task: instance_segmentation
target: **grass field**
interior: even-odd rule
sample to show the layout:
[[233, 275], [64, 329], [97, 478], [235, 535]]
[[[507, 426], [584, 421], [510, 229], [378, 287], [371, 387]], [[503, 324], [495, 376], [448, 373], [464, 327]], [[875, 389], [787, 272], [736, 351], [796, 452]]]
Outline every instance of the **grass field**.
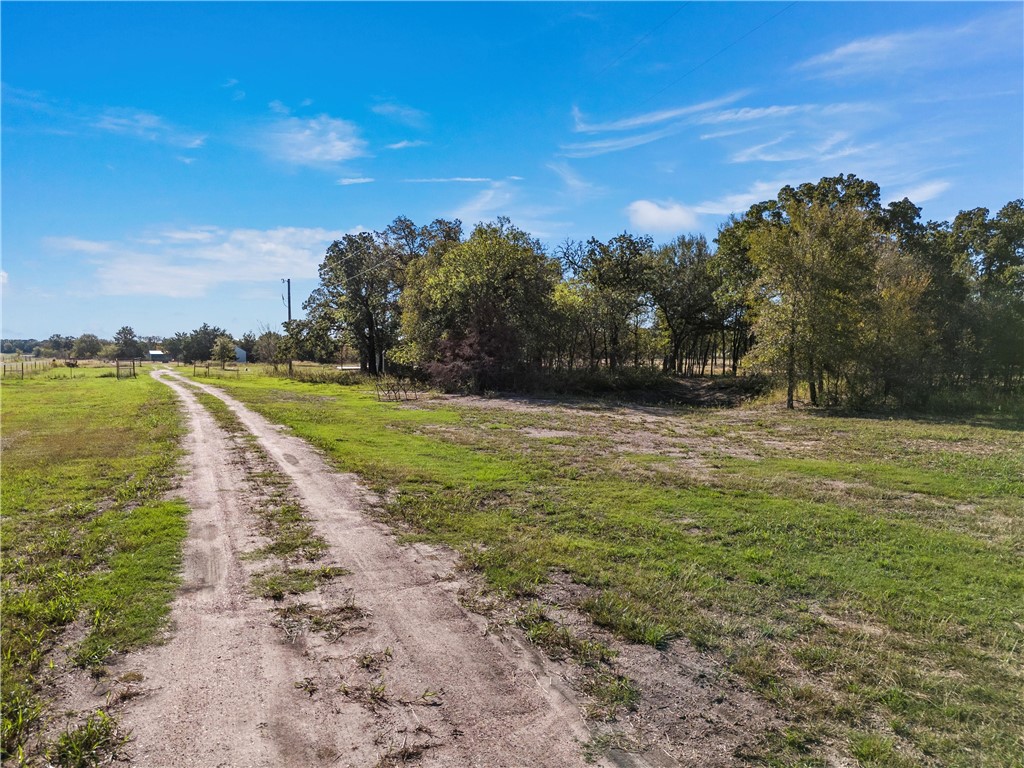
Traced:
[[781, 765], [819, 765], [831, 751], [853, 757], [863, 766], [1018, 766], [1024, 764], [1024, 566], [1024, 427], [1011, 419], [940, 421], [835, 416], [766, 406], [730, 410], [615, 407], [599, 401], [576, 401], [568, 407], [494, 400], [431, 400], [402, 405], [379, 403], [365, 388], [306, 384], [257, 377], [219, 383], [273, 420], [287, 424], [390, 499], [382, 514], [409, 527], [413, 536], [453, 546], [498, 589], [517, 596], [534, 595], [552, 572], [563, 572], [592, 591], [582, 606], [598, 623], [629, 639], [664, 647], [677, 636], [716, 658], [787, 716], [789, 725], [772, 734], [752, 760]]
[[186, 532], [187, 509], [183, 502], [162, 500], [174, 476], [182, 427], [171, 390], [146, 376], [118, 381], [108, 369], [55, 369], [40, 376], [4, 382], [2, 392], [3, 463], [2, 468], [2, 672], [3, 760], [46, 757], [52, 764], [91, 764], [89, 755], [116, 745], [113, 721], [98, 712], [81, 725], [72, 725], [52, 743], [39, 742], [42, 727], [61, 716], [47, 709], [47, 685], [66, 662], [93, 669], [97, 674], [108, 653], [149, 643], [162, 628], [179, 578], [180, 546]]

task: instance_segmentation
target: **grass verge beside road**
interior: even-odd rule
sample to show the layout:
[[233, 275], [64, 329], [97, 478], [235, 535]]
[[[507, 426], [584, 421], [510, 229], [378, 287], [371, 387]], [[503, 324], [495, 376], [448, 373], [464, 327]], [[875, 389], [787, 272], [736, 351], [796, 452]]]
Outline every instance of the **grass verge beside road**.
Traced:
[[58, 763], [95, 729], [95, 717], [49, 746], [37, 739], [51, 715], [46, 706], [47, 685], [65, 662], [98, 670], [108, 654], [150, 643], [163, 627], [179, 578], [181, 546], [187, 530], [187, 508], [183, 501], [163, 499], [174, 479], [182, 427], [172, 390], [143, 375], [136, 379], [117, 380], [108, 371], [88, 369], [71, 376], [61, 369], [37, 378], [3, 382], [2, 554], [2, 750], [4, 762], [49, 753], [49, 761]]
[[453, 546], [499, 590], [522, 596], [538, 595], [551, 572], [564, 572], [591, 592], [580, 608], [625, 638], [665, 648], [677, 636], [712, 655], [785, 714], [789, 722], [765, 741], [752, 761], [783, 765], [817, 765], [836, 751], [869, 766], [1006, 766], [1024, 763], [1024, 682], [1020, 673], [1024, 643], [1024, 431], [1017, 421], [936, 421], [843, 417], [765, 407], [730, 410], [670, 410], [578, 401], [570, 407], [477, 400], [383, 404], [363, 389], [253, 378], [222, 385], [272, 420], [289, 425], [390, 499], [383, 513], [421, 538]]

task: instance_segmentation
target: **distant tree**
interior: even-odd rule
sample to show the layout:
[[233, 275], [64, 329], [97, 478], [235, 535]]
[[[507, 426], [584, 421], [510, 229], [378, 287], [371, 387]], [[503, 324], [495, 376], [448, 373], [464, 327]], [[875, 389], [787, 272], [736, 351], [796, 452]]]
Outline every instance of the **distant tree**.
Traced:
[[102, 347], [102, 342], [98, 337], [93, 334], [84, 334], [75, 341], [72, 350], [72, 355], [77, 358], [93, 358], [99, 353]]
[[188, 334], [182, 332], [178, 332], [172, 337], [165, 338], [163, 344], [163, 348], [170, 357], [177, 360], [182, 358], [184, 349], [188, 339]]
[[212, 359], [221, 363], [221, 367], [224, 368], [227, 362], [235, 359], [235, 343], [231, 336], [225, 335], [221, 335], [215, 340], [212, 351]]
[[280, 349], [285, 361], [294, 359], [323, 363], [336, 362], [341, 351], [342, 343], [336, 326], [324, 315], [316, 313], [307, 318], [284, 323], [286, 332]]
[[247, 359], [249, 361], [254, 361], [254, 353], [257, 337], [252, 331], [248, 331], [239, 339], [235, 340], [236, 345], [243, 349], [246, 353]]
[[212, 359], [214, 345], [217, 339], [222, 336], [230, 336], [227, 331], [221, 328], [204, 323], [200, 328], [194, 330], [183, 340], [182, 357], [183, 361], [187, 363], [198, 361], [206, 361]]
[[136, 358], [142, 356], [142, 348], [133, 329], [129, 326], [123, 326], [116, 332], [113, 342], [116, 348], [116, 357], [125, 359], [130, 358]]
[[260, 324], [259, 329], [260, 333], [256, 340], [253, 350], [255, 355], [255, 361], [271, 364], [275, 366], [286, 361], [284, 354], [284, 336], [280, 333], [270, 330], [268, 325]]

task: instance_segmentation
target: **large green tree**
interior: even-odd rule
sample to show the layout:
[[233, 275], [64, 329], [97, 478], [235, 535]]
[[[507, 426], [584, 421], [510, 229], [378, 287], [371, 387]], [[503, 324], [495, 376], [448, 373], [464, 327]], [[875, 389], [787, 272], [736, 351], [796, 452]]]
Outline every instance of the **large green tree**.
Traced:
[[753, 360], [785, 379], [788, 407], [792, 408], [798, 380], [806, 381], [813, 404], [827, 391], [829, 400], [838, 400], [852, 361], [858, 353], [858, 331], [866, 309], [879, 247], [875, 224], [881, 213], [877, 185], [851, 177], [824, 178], [817, 184], [782, 188], [777, 200], [752, 207], [743, 220], [743, 243], [752, 268], [748, 296], [754, 312], [757, 341]]
[[116, 333], [113, 340], [116, 350], [116, 357], [125, 359], [141, 357], [142, 353], [142, 347], [133, 329], [129, 326], [122, 326]]
[[665, 370], [675, 371], [680, 367], [684, 343], [699, 344], [700, 340], [724, 329], [725, 315], [716, 297], [721, 281], [719, 272], [714, 268], [713, 253], [704, 237], [683, 235], [655, 250], [649, 280], [649, 290], [661, 324], [667, 329], [668, 340], [664, 363]]
[[221, 328], [204, 323], [203, 325], [187, 334], [176, 334], [175, 339], [181, 341], [181, 357], [184, 362], [189, 363], [200, 361], [207, 361], [212, 359], [214, 345], [217, 339], [222, 336], [230, 336], [227, 331]]
[[553, 292], [560, 273], [557, 262], [547, 256], [539, 242], [504, 218], [492, 223], [478, 225], [466, 241], [450, 247], [409, 275], [410, 282], [403, 297], [403, 330], [415, 355], [442, 384], [478, 389], [510, 385], [517, 373], [539, 365], [546, 343], [545, 334], [551, 314]]
[[72, 353], [75, 358], [93, 358], [99, 353], [102, 347], [103, 343], [96, 335], [87, 333], [80, 336], [75, 342], [72, 348]]
[[[649, 310], [649, 284], [653, 265], [652, 256], [653, 240], [649, 237], [622, 233], [605, 242], [592, 238], [584, 244], [569, 244], [561, 249], [561, 256], [574, 280], [582, 287], [596, 312], [593, 316], [600, 326], [590, 329], [591, 338], [600, 340], [600, 358], [604, 359], [609, 369], [615, 371], [627, 358], [626, 347], [630, 329], [637, 327], [642, 315]], [[596, 367], [599, 362], [598, 357], [591, 357], [591, 367]]]
[[442, 245], [453, 245], [461, 239], [461, 222], [438, 219], [423, 228], [404, 217], [399, 217], [382, 232], [366, 232], [348, 235], [330, 245], [319, 269], [320, 283], [304, 304], [310, 323], [309, 332], [321, 330], [350, 344], [359, 354], [361, 368], [372, 374], [380, 373], [385, 365], [385, 358], [399, 341], [401, 307], [398, 300], [407, 280], [406, 273], [415, 263], [434, 251], [440, 253]]
[[361, 368], [374, 375], [382, 370], [385, 353], [396, 343], [399, 322], [398, 307], [399, 289], [397, 275], [402, 270], [397, 251], [389, 248], [386, 240], [379, 233], [365, 232], [347, 235], [331, 244], [319, 269], [320, 283], [304, 305], [310, 319], [336, 329], [359, 351]]

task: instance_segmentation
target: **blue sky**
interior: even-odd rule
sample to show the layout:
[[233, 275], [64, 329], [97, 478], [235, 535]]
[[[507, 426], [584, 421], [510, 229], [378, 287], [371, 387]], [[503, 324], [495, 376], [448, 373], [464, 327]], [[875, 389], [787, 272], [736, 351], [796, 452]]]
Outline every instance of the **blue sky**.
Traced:
[[998, 207], [1024, 194], [1024, 6], [1020, 3], [140, 3], [4, 3], [2, 13], [2, 232], [3, 334], [8, 339], [91, 332], [108, 338], [125, 323], [144, 335], [168, 335], [209, 322], [239, 334], [284, 320], [281, 278], [292, 278], [295, 310], [316, 284], [316, 269], [329, 242], [345, 232], [382, 228], [400, 214], [422, 224], [441, 216], [472, 224], [505, 214], [553, 248], [567, 238], [607, 238], [628, 229], [664, 242], [686, 231], [713, 236], [727, 215], [774, 196], [781, 186], [848, 172], [880, 183], [884, 201], [910, 196], [928, 219], [949, 219], [965, 207]]

